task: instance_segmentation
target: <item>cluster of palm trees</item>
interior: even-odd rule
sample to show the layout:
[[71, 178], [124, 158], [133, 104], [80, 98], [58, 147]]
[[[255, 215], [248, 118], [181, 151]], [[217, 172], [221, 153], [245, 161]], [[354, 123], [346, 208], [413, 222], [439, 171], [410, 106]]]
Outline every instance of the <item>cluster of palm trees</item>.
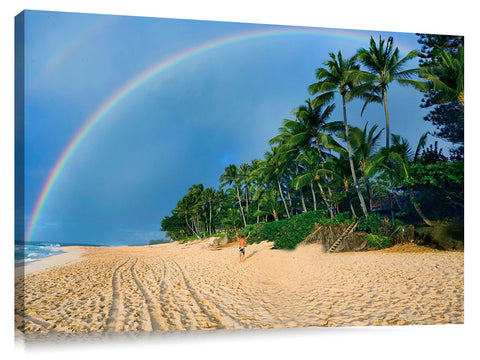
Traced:
[[[453, 64], [454, 60], [449, 54], [445, 55], [444, 65], [450, 75], [452, 66], [462, 74], [453, 73], [456, 83], [445, 84], [438, 75], [440, 69], [408, 68], [408, 63], [418, 55], [415, 50], [400, 58], [398, 47], [394, 46], [393, 37], [386, 40], [380, 38], [378, 42], [371, 38], [369, 48], [362, 48], [354, 56], [345, 58], [340, 51], [336, 54], [330, 53], [329, 58], [316, 72], [316, 81], [309, 86], [309, 92], [315, 98], [307, 100], [292, 113], [296, 118], [284, 120], [278, 135], [269, 140], [270, 150], [265, 153], [263, 159], [255, 159], [248, 163], [228, 166], [221, 176], [219, 189], [205, 188], [201, 184], [192, 186], [172, 212], [177, 219], [177, 227], [167, 227], [169, 216], [162, 223], [162, 228], [168, 235], [193, 234], [198, 237], [263, 221], [276, 221], [300, 212], [315, 210], [324, 210], [326, 216], [333, 217], [343, 211], [350, 211], [354, 217], [367, 216], [371, 209], [371, 199], [393, 193], [404, 183], [410, 166], [417, 161], [425, 144], [426, 135], [422, 136], [415, 152], [404, 138], [390, 133], [390, 127], [387, 96], [389, 85], [395, 82], [423, 91], [433, 88], [443, 89], [447, 97], [456, 97], [463, 102], [463, 56], [460, 64]], [[385, 129], [379, 129], [378, 125], [369, 126], [368, 121], [363, 128], [349, 126], [347, 118], [347, 103], [355, 99], [361, 99], [364, 103], [362, 113], [369, 104], [378, 103], [383, 106], [385, 114]], [[341, 101], [344, 121], [332, 121], [331, 117], [336, 105], [334, 101], [338, 96]], [[379, 139], [385, 130], [386, 145], [380, 148]]]

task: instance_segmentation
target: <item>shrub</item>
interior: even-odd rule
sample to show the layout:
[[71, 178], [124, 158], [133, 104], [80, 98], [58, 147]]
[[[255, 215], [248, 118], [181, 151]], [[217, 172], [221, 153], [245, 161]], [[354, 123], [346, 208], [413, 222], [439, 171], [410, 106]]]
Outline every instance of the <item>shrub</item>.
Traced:
[[338, 225], [342, 224], [348, 226], [351, 222], [352, 221], [350, 212], [344, 212], [337, 215], [333, 218], [324, 218], [317, 221], [318, 224], [326, 226], [331, 225]]
[[263, 227], [267, 224], [263, 223], [255, 223], [257, 224], [248, 225], [243, 229], [239, 232], [239, 236], [246, 237], [250, 231], [250, 236], [248, 240], [249, 243], [258, 243], [265, 240], [262, 236], [262, 231]]
[[383, 249], [389, 247], [390, 245], [390, 237], [386, 236], [379, 235], [373, 234], [368, 234], [365, 239], [368, 247], [375, 247], [379, 249]]
[[348, 213], [341, 213], [332, 219], [328, 218], [321, 218], [326, 216], [325, 210], [306, 212], [293, 217], [292, 218], [283, 220], [281, 226], [277, 229], [275, 238], [274, 239], [274, 247], [284, 249], [294, 249], [298, 243], [302, 242], [307, 236], [313, 232], [316, 223], [323, 225], [336, 225], [346, 223], [350, 217]]
[[261, 234], [263, 240], [275, 241], [281, 229], [285, 222], [289, 221], [287, 220], [282, 220], [278, 221], [275, 221], [270, 223], [266, 223], [262, 229]]
[[285, 222], [278, 232], [274, 244], [276, 248], [290, 249], [294, 249], [296, 245], [305, 239], [313, 230], [315, 225], [315, 221], [312, 221], [307, 218], [293, 218], [289, 221], [285, 221]]
[[351, 223], [351, 218], [350, 213], [346, 212], [338, 215], [333, 219], [327, 218], [328, 214], [326, 210], [318, 210], [303, 213], [290, 218], [268, 223], [259, 223], [246, 226], [238, 235], [245, 236], [250, 232], [249, 243], [256, 243], [267, 240], [274, 242], [274, 247], [280, 249], [293, 249], [310, 234], [315, 230], [315, 224], [326, 225], [337, 225], [341, 224], [348, 225]]
[[342, 224], [346, 224], [351, 222], [351, 213], [349, 212], [344, 212], [337, 215], [332, 219], [325, 219], [333, 222], [331, 223], [329, 223], [329, 225], [331, 224], [335, 225]]
[[361, 231], [372, 234], [377, 234], [378, 236], [380, 229], [380, 221], [375, 214], [369, 214], [368, 216], [363, 218], [359, 221], [358, 228]]

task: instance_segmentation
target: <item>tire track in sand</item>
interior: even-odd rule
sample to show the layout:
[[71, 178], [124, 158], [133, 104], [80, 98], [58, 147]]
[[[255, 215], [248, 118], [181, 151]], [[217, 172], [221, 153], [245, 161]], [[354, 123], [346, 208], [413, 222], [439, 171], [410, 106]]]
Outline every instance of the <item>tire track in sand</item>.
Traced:
[[[163, 267], [162, 276], [159, 282], [159, 291], [160, 289], [159, 299], [161, 314], [165, 317], [167, 324], [167, 329], [172, 330], [185, 329], [182, 325], [182, 327], [177, 326], [181, 323], [179, 312], [180, 310], [174, 311], [174, 309], [177, 305], [173, 296], [172, 295], [172, 290], [169, 285], [168, 278], [170, 276], [168, 267], [164, 259], [160, 259]], [[157, 274], [153, 269], [152, 271], [156, 279], [158, 279]]]
[[[156, 313], [157, 313], [155, 304], [151, 295], [147, 288], [143, 286], [142, 282], [140, 281], [134, 268], [138, 261], [138, 257], [130, 268], [131, 273], [134, 280], [137, 286], [141, 292], [143, 296], [145, 303], [146, 303], [151, 325], [153, 331], [163, 330], [167, 330], [168, 328], [166, 324], [166, 321], [162, 321], [156, 317]], [[147, 265], [146, 268], [151, 270]]]
[[[181, 266], [175, 261], [173, 261], [177, 267], [184, 281], [186, 287], [197, 304], [204, 314], [213, 322], [218, 324], [218, 329], [236, 329], [247, 328], [247, 325], [240, 322], [226, 312], [224, 309], [208, 300], [203, 296], [202, 296], [200, 292], [195, 289], [187, 275]], [[212, 310], [207, 309], [207, 307], [211, 308]]]
[[121, 292], [119, 275], [118, 274], [119, 270], [131, 260], [129, 257], [127, 260], [115, 268], [112, 277], [112, 302], [107, 318], [104, 330], [104, 332], [110, 332], [117, 331], [119, 317], [122, 307], [123, 309], [122, 298], [123, 296]]
[[42, 327], [44, 331], [48, 332], [48, 333], [53, 335], [62, 333], [58, 331], [53, 329], [52, 328], [52, 324], [48, 323], [27, 315], [26, 314], [23, 318], [24, 324], [24, 328], [26, 327], [25, 324], [28, 322], [30, 322], [37, 325]]
[[160, 283], [160, 300], [168, 320], [174, 330], [192, 330], [216, 327], [218, 324], [212, 321], [208, 315], [204, 313], [187, 288], [181, 276], [176, 268], [163, 259], [162, 260], [164, 277]]

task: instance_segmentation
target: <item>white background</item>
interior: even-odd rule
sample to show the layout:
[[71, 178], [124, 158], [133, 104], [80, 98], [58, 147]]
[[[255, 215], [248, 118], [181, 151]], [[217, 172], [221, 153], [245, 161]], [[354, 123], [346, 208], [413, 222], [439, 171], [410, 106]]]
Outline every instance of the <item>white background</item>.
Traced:
[[[2, 253], [1, 264], [2, 293], [1, 349], [2, 357], [50, 359], [63, 358], [131, 358], [138, 359], [147, 357], [178, 359], [196, 358], [215, 359], [276, 359], [330, 358], [341, 359], [478, 359], [479, 320], [478, 303], [479, 272], [478, 245], [480, 240], [474, 229], [477, 218], [475, 213], [479, 203], [477, 179], [478, 157], [477, 135], [479, 117], [476, 87], [480, 84], [477, 67], [479, 57], [478, 18], [474, 1], [460, 0], [413, 1], [355, 0], [334, 1], [308, 0], [272, 1], [251, 0], [237, 1], [205, 0], [174, 0], [153, 2], [140, 0], [126, 2], [94, 0], [69, 1], [47, 0], [6, 0], [0, 5], [2, 50], [0, 71], [1, 101], [0, 135], [2, 179], [0, 209]], [[116, 341], [105, 344], [76, 344], [50, 346], [31, 350], [15, 343], [13, 330], [14, 296], [13, 278], [14, 202], [14, 16], [25, 9], [195, 19], [357, 29], [465, 35], [466, 49], [466, 156], [467, 160], [465, 209], [466, 213], [465, 288], [465, 325], [384, 327], [325, 329], [297, 329], [221, 332], [205, 332], [134, 341]]]

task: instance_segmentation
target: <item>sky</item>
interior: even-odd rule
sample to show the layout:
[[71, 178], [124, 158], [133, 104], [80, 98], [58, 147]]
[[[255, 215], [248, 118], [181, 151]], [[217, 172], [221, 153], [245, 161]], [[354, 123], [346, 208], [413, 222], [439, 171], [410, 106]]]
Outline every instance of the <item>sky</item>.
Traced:
[[[220, 176], [229, 164], [238, 165], [261, 157], [269, 149], [268, 140], [276, 136], [284, 118], [294, 119], [291, 112], [311, 97], [307, 87], [315, 81], [315, 71], [332, 51], [351, 56], [361, 47], [368, 48], [370, 36], [386, 38], [391, 35], [404, 56], [407, 51], [420, 48], [415, 33], [395, 33], [220, 22], [38, 11], [25, 11], [25, 119], [25, 236], [28, 242], [80, 243], [115, 246], [148, 244], [149, 240], [166, 238], [159, 225], [192, 185], [202, 183], [206, 187], [218, 187]], [[422, 119], [428, 111], [419, 107], [422, 94], [413, 89], [392, 85], [388, 95], [391, 132], [406, 137], [414, 147], [423, 132], [436, 130]], [[347, 107], [349, 125], [363, 127], [366, 122], [384, 127], [384, 114], [382, 106], [373, 104], [360, 116], [361, 102], [351, 102]], [[331, 120], [343, 120], [338, 102]], [[78, 135], [93, 118], [94, 123], [79, 140]], [[449, 144], [439, 141], [447, 154]]]

